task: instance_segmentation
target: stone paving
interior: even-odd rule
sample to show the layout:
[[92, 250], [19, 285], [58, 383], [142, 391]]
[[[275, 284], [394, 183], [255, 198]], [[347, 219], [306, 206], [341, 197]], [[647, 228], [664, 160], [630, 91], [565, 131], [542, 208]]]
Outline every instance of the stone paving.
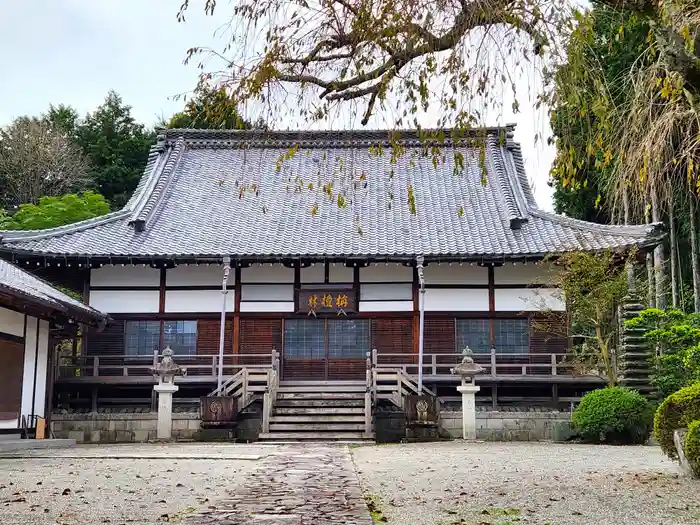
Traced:
[[368, 525], [373, 524], [361, 491], [350, 452], [347, 447], [318, 446], [290, 446], [280, 453], [269, 456], [248, 475], [240, 487], [227, 491], [229, 495], [216, 501], [209, 509], [188, 516], [187, 524], [198, 525]]

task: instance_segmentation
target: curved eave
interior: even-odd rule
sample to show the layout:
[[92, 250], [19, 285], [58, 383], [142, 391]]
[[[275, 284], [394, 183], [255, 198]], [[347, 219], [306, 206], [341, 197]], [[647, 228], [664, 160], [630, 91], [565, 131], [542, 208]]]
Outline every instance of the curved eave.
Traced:
[[[176, 263], [208, 263], [221, 264], [223, 256], [230, 255], [235, 264], [242, 265], [257, 263], [293, 263], [301, 261], [318, 262], [339, 262], [343, 263], [380, 262], [413, 263], [417, 255], [423, 255], [426, 262], [462, 262], [486, 264], [497, 264], [507, 261], [533, 261], [572, 252], [577, 250], [555, 250], [544, 252], [475, 254], [314, 254], [247, 254], [233, 255], [221, 253], [205, 254], [164, 254], [142, 255], [92, 254], [39, 252], [12, 248], [7, 246], [0, 246], [0, 252], [9, 256], [12, 262], [43, 260], [48, 262], [85, 264], [86, 268], [99, 264], [139, 264], [161, 266], [168, 262]], [[665, 234], [653, 237], [649, 236], [634, 242], [622, 243], [616, 246], [584, 251], [592, 253], [615, 252], [626, 252], [633, 249], [650, 250], [661, 242]]]
[[8, 296], [13, 297], [22, 302], [30, 304], [49, 311], [55, 316], [62, 316], [76, 321], [85, 324], [102, 329], [111, 318], [107, 315], [92, 309], [78, 307], [49, 298], [43, 298], [7, 285], [0, 282], [0, 293]]

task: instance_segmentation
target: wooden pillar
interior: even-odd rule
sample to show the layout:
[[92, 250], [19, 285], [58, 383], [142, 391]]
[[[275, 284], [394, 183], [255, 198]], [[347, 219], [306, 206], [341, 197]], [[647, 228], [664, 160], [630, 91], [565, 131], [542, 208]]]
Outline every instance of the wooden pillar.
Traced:
[[233, 326], [232, 354], [237, 354], [241, 353], [240, 346], [240, 316], [241, 294], [241, 268], [237, 266], [234, 270], [234, 303]]
[[419, 297], [419, 283], [417, 269], [414, 266], [413, 270], [412, 293], [413, 308], [412, 315], [412, 352], [416, 358], [416, 363], [419, 349], [419, 328], [420, 330], [419, 311], [420, 306]]
[[[495, 312], [495, 271], [493, 265], [489, 265], [487, 269], [488, 271], [488, 292], [489, 312], [492, 314]], [[490, 332], [490, 344], [493, 348], [495, 339], [495, 334], [493, 316], [491, 314], [491, 318], [489, 322]]]
[[[160, 270], [159, 293], [159, 313], [162, 314], [165, 312], [166, 286], [167, 271], [165, 267], [161, 267]], [[162, 318], [160, 321], [159, 348], [162, 350], [164, 349], [164, 321]]]
[[91, 395], [91, 404], [92, 412], [97, 412], [98, 408], [98, 388], [99, 387], [95, 386], [92, 388]]

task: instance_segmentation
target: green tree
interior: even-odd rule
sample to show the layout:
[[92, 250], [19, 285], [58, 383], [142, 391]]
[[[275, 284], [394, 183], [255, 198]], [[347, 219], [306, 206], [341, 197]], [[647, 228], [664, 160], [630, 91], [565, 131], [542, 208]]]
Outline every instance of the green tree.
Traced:
[[91, 173], [96, 189], [110, 204], [112, 208], [119, 208], [126, 204], [141, 178], [151, 144], [155, 139], [154, 133], [135, 121], [131, 114], [131, 107], [125, 104], [117, 93], [110, 91], [106, 98], [105, 102], [78, 124], [76, 131], [76, 140], [91, 162]]
[[[592, 144], [590, 129], [595, 126], [598, 118], [595, 111], [597, 93], [601, 82], [615, 105], [623, 104], [626, 96], [625, 78], [647, 45], [649, 26], [647, 22], [639, 17], [623, 17], [619, 10], [600, 4], [588, 13], [585, 23], [590, 25], [585, 44], [581, 45], [581, 36], [575, 32], [571, 37], [569, 47], [580, 49], [580, 53], [572, 53], [568, 61], [555, 71], [554, 77], [556, 81], [554, 99], [555, 103], [550, 120], [557, 149], [557, 157], [551, 173], [551, 185], [555, 188], [554, 197], [555, 209], [572, 217], [597, 222], [610, 222], [610, 207], [607, 197], [607, 188], [613, 172], [615, 152], [611, 144], [607, 151]], [[585, 77], [585, 81], [572, 85], [567, 81], [580, 69], [582, 60], [598, 67], [598, 75]]]
[[195, 95], [186, 102], [184, 110], [175, 114], [167, 123], [168, 128], [218, 129], [241, 129], [264, 128], [264, 123], [258, 122], [254, 125], [244, 119], [238, 112], [234, 99], [225, 88], [216, 88], [208, 84], [200, 84], [194, 94]]
[[618, 314], [618, 306], [628, 290], [627, 275], [619, 260], [611, 253], [590, 253], [576, 252], [558, 256], [556, 260], [556, 270], [552, 276], [551, 285], [556, 287], [561, 300], [566, 303], [570, 318], [570, 333], [567, 325], [560, 321], [561, 312], [548, 311], [546, 296], [538, 308], [546, 313], [542, 328], [561, 326], [565, 332], [560, 335], [571, 338], [573, 342], [571, 352], [568, 358], [573, 366], [574, 372], [599, 375], [607, 381], [608, 386], [616, 386], [618, 375], [616, 362], [618, 337], [620, 325]]
[[42, 115], [42, 119], [46, 122], [54, 129], [63, 132], [68, 137], [75, 141], [78, 127], [80, 123], [80, 118], [79, 114], [75, 108], [61, 104], [57, 106], [51, 104], [48, 111]]
[[61, 196], [51, 196], [41, 197], [37, 204], [21, 204], [18, 211], [12, 216], [0, 214], [0, 229], [19, 230], [30, 230], [56, 227], [103, 215], [110, 211], [109, 205], [103, 196], [91, 191], [86, 191], [81, 194], [68, 194]]

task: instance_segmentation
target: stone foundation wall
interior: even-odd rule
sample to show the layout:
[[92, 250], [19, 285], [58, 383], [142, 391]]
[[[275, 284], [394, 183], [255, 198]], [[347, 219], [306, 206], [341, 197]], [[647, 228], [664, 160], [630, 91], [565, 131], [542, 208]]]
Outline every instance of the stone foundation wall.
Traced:
[[[570, 421], [570, 413], [540, 409], [515, 409], [511, 411], [504, 410], [496, 411], [478, 411], [476, 420], [477, 434], [477, 439], [488, 441], [524, 441], [559, 440], [566, 436]], [[461, 438], [462, 434], [462, 411], [441, 411], [441, 426], [454, 437]]]
[[[146, 442], [156, 438], [157, 413], [145, 410], [126, 409], [112, 412], [55, 413], [52, 417], [52, 426], [56, 437], [74, 439], [79, 443], [115, 443]], [[570, 413], [540, 409], [515, 409], [511, 411], [505, 410], [493, 411], [478, 410], [477, 415], [477, 439], [489, 441], [522, 441], [559, 440], [566, 432], [570, 419]], [[200, 420], [198, 411], [190, 412], [174, 412], [173, 417], [173, 440], [190, 440], [199, 438]], [[443, 410], [440, 415], [442, 428], [454, 437], [460, 438], [462, 430], [462, 411]], [[243, 440], [256, 440], [257, 432], [247, 431], [246, 435], [238, 436]], [[242, 424], [241, 427], [247, 429], [250, 425]]]
[[[157, 413], [148, 411], [138, 411], [138, 409], [126, 409], [121, 411], [108, 412], [72, 413], [53, 413], [52, 418], [52, 427], [56, 437], [74, 439], [79, 443], [113, 443], [146, 442], [156, 438], [157, 422]], [[198, 412], [175, 412], [173, 416], [173, 439], [180, 440], [194, 440], [200, 428], [200, 418]]]

